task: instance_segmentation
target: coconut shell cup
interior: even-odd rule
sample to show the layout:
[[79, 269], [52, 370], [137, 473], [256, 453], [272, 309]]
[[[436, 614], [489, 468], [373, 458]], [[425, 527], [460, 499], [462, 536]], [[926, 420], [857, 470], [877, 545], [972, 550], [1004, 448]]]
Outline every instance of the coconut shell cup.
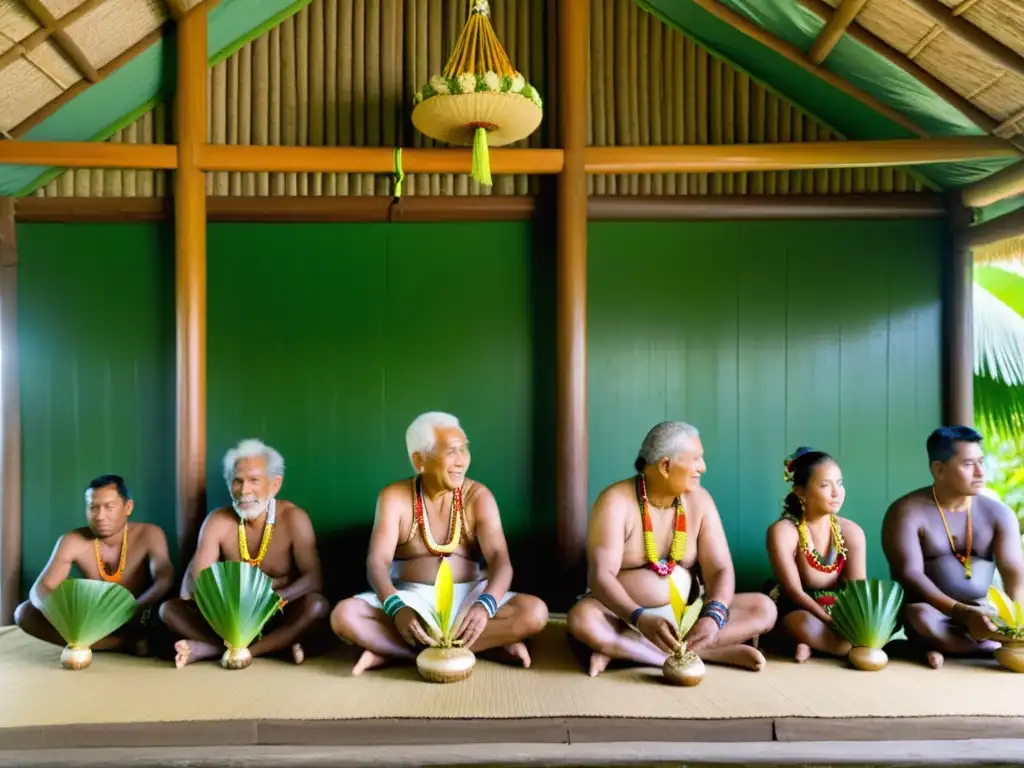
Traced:
[[61, 653], [61, 664], [64, 669], [73, 670], [79, 670], [87, 668], [91, 665], [93, 653], [90, 648], [78, 648], [70, 646], [66, 646]]
[[884, 650], [879, 648], [875, 648], [860, 646], [855, 646], [850, 651], [848, 655], [848, 659], [854, 668], [864, 671], [878, 671], [884, 668], [888, 662], [888, 657]]
[[222, 656], [221, 661], [221, 666], [226, 669], [235, 670], [244, 669], [250, 666], [253, 658], [248, 648], [229, 647]]
[[424, 680], [435, 683], [452, 683], [467, 679], [471, 676], [475, 665], [476, 658], [474, 653], [467, 648], [457, 647], [429, 647], [419, 653], [416, 659], [417, 670]]
[[1024, 673], [1024, 638], [1012, 637], [1001, 634], [991, 635], [991, 639], [1001, 643], [1000, 647], [994, 653], [994, 658], [1000, 666], [1009, 671], [1017, 673]]
[[697, 655], [690, 652], [674, 654], [668, 657], [663, 665], [663, 675], [669, 683], [686, 687], [693, 687], [698, 685], [704, 680], [706, 672], [704, 663]]

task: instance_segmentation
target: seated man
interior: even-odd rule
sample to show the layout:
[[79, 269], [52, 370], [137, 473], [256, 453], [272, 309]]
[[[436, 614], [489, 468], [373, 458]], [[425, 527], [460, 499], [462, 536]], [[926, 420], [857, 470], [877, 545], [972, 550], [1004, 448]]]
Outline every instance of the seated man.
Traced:
[[161, 605], [160, 614], [166, 626], [182, 639], [175, 643], [176, 665], [179, 669], [191, 662], [220, 657], [224, 651], [224, 642], [215, 635], [191, 599], [195, 581], [204, 570], [219, 561], [244, 561], [257, 566], [272, 578], [274, 588], [286, 603], [284, 610], [273, 615], [264, 628], [262, 636], [248, 648], [254, 657], [290, 650], [295, 664], [303, 663], [305, 652], [301, 643], [327, 615], [330, 605], [322, 593], [322, 573], [312, 524], [306, 512], [290, 502], [275, 498], [283, 483], [284, 461], [278, 452], [257, 440], [244, 440], [224, 454], [223, 467], [225, 480], [231, 490], [232, 504], [215, 510], [206, 519], [200, 532], [197, 550], [183, 580], [182, 596]]
[[[367, 561], [367, 577], [372, 590], [337, 604], [330, 619], [336, 635], [365, 650], [351, 673], [356, 676], [391, 659], [410, 660], [431, 641], [414, 605], [425, 611], [435, 605], [434, 584], [441, 559], [448, 556], [455, 585], [456, 637], [477, 654], [492, 648], [505, 660], [517, 660], [527, 667], [532, 663], [524, 640], [544, 629], [549, 614], [544, 603], [536, 597], [510, 592], [513, 572], [496, 501], [485, 485], [467, 478], [470, 456], [467, 438], [455, 416], [433, 412], [420, 415], [407, 430], [405, 445], [416, 476], [389, 484], [378, 496]], [[438, 542], [433, 531], [448, 531]], [[481, 555], [487, 566], [483, 572], [477, 563]]]
[[892, 578], [902, 584], [905, 592], [903, 615], [904, 626], [909, 642], [922, 652], [929, 666], [938, 669], [943, 663], [945, 654], [970, 655], [990, 653], [1000, 645], [989, 637], [997, 629], [982, 607], [997, 566], [1007, 593], [1013, 600], [1024, 602], [1024, 563], [1020, 528], [1016, 515], [1005, 505], [982, 494], [984, 483], [982, 435], [967, 426], [953, 426], [936, 429], [928, 438], [926, 445], [933, 483], [897, 499], [886, 512], [882, 529], [883, 551], [889, 563]]
[[[763, 654], [747, 643], [773, 628], [778, 611], [770, 598], [762, 594], [736, 594], [733, 565], [719, 514], [710, 494], [700, 486], [700, 478], [706, 469], [698, 430], [683, 422], [663, 422], [652, 428], [643, 441], [635, 467], [638, 474], [604, 489], [595, 504], [588, 526], [588, 592], [568, 611], [568, 632], [592, 651], [588, 674], [598, 676], [613, 659], [660, 667], [682, 640], [705, 661], [739, 666], [758, 671], [766, 664]], [[679, 638], [670, 603], [668, 579], [672, 578], [688, 603], [700, 596], [705, 601], [700, 616], [685, 638]]]
[[127, 522], [133, 510], [133, 501], [124, 480], [119, 475], [102, 475], [89, 483], [85, 493], [87, 527], [73, 529], [58, 540], [48, 563], [30, 590], [29, 600], [18, 606], [15, 612], [15, 623], [25, 632], [39, 639], [61, 646], [66, 644], [42, 612], [43, 601], [71, 574], [72, 567], [76, 566], [84, 578], [119, 583], [135, 595], [137, 609], [134, 619], [111, 635], [92, 645], [93, 650], [116, 650], [144, 656], [155, 650], [152, 646], [159, 636], [156, 608], [173, 587], [174, 572], [164, 531], [154, 524]]

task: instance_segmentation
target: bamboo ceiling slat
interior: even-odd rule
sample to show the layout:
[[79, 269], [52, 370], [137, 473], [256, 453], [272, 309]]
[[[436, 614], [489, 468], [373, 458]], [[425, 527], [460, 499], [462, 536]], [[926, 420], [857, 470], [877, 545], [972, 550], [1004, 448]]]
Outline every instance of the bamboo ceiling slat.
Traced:
[[[208, 72], [208, 141], [219, 144], [326, 146], [391, 146], [430, 147], [438, 144], [413, 129], [410, 119], [413, 93], [442, 67], [467, 16], [466, 0], [317, 0]], [[592, 0], [588, 140], [595, 146], [689, 144], [723, 144], [838, 139], [817, 121], [646, 13], [630, 0]], [[804, 194], [919, 191], [922, 185], [904, 170], [888, 168], [730, 174], [680, 174], [589, 177], [588, 192], [605, 195]], [[549, 40], [554, 34], [549, 0], [492, 0], [492, 23], [514, 62], [545, 97], [545, 118], [539, 131], [517, 146], [553, 146], [556, 95], [550, 92]], [[360, 174], [217, 172], [206, 176], [209, 194], [222, 196], [389, 195], [393, 188], [389, 177]], [[168, 192], [166, 173], [113, 170], [70, 170], [35, 194], [42, 196], [160, 196]], [[524, 176], [496, 176], [493, 190], [479, 185], [466, 174], [409, 174], [403, 188], [404, 195], [536, 195], [540, 182]], [[159, 109], [112, 137], [112, 141], [145, 143], [164, 140], [169, 123], [166, 109]]]

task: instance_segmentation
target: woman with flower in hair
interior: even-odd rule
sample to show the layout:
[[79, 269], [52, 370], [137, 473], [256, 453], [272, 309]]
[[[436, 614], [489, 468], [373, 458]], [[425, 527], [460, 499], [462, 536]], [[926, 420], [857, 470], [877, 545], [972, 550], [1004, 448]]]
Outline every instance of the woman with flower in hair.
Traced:
[[852, 646], [831, 629], [831, 608], [843, 581], [866, 579], [866, 546], [864, 533], [856, 523], [838, 516], [846, 497], [842, 474], [836, 461], [826, 453], [802, 447], [786, 460], [784, 478], [792, 487], [784, 500], [781, 516], [767, 530], [767, 546], [774, 579], [770, 594], [777, 603], [780, 623], [788, 635], [796, 641], [795, 661], [806, 662], [813, 650], [845, 658]]

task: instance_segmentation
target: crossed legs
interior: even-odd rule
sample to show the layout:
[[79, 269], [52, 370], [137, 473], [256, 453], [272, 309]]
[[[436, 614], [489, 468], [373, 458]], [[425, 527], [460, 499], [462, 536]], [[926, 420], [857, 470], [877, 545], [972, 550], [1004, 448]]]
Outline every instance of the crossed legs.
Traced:
[[[397, 632], [391, 619], [380, 609], [356, 596], [339, 602], [331, 614], [331, 628], [340, 638], [364, 650], [352, 671], [353, 676], [386, 663], [389, 659], [411, 661], [422, 648], [407, 645]], [[499, 660], [518, 662], [528, 668], [532, 662], [524, 640], [542, 631], [547, 622], [549, 612], [543, 601], [531, 595], [517, 594], [502, 606], [470, 648], [475, 654], [494, 650]]]
[[[255, 657], [278, 653], [289, 649], [296, 664], [304, 662], [305, 652], [300, 641], [315, 629], [316, 624], [327, 616], [330, 603], [320, 594], [308, 594], [288, 604], [283, 614], [274, 615], [268, 623], [273, 627], [249, 647], [250, 653]], [[160, 609], [160, 617], [171, 631], [182, 638], [175, 643], [175, 664], [179, 669], [190, 663], [220, 656], [224, 651], [223, 641], [212, 631], [193, 601], [176, 598], [164, 603]]]
[[911, 643], [924, 651], [926, 663], [936, 670], [944, 664], [944, 654], [967, 656], [990, 654], [1001, 646], [997, 641], [977, 642], [970, 637], [962, 626], [928, 604], [919, 602], [906, 604], [903, 609], [903, 615], [906, 634]]
[[[593, 677], [604, 671], [612, 659], [660, 667], [668, 656], [635, 630], [624, 623], [595, 598], [585, 596], [570, 609], [567, 618], [569, 633], [592, 651], [588, 672]], [[698, 655], [706, 662], [740, 667], [758, 671], [765, 665], [765, 658], [757, 649], [747, 643], [770, 630], [775, 622], [777, 614], [775, 604], [765, 595], [754, 593], [736, 594], [730, 608], [730, 620], [720, 632], [717, 646], [701, 651]]]

